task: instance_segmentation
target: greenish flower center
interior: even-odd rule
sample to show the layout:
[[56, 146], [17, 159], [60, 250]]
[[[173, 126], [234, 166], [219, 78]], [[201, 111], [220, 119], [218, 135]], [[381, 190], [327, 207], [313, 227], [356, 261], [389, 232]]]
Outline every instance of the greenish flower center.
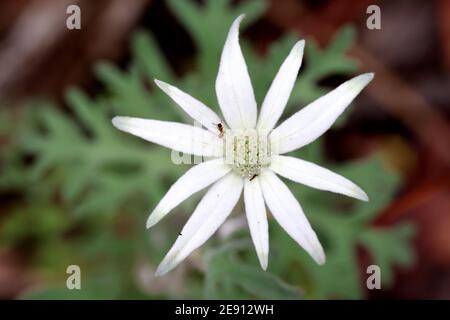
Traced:
[[229, 130], [225, 133], [225, 161], [232, 166], [234, 171], [246, 178], [251, 179], [260, 174], [261, 169], [270, 165], [271, 154], [270, 145], [266, 134], [259, 134], [255, 129], [247, 129], [243, 130], [237, 130], [233, 131]]

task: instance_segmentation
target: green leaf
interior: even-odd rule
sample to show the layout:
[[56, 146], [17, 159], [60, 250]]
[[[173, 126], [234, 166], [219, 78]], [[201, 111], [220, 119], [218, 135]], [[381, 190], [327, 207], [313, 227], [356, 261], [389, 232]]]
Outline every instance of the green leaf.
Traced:
[[138, 65], [143, 69], [143, 73], [148, 80], [153, 80], [153, 78], [164, 79], [164, 81], [169, 82], [174, 81], [174, 75], [167, 61], [158, 47], [152, 35], [144, 31], [140, 31], [135, 34], [132, 39], [132, 51]]
[[410, 242], [414, 233], [414, 229], [412, 225], [404, 224], [398, 227], [386, 230], [382, 229], [376, 229], [368, 231], [361, 236], [361, 243], [368, 249], [372, 256], [374, 263], [380, 267], [381, 273], [381, 281], [384, 286], [389, 286], [393, 285], [394, 275], [391, 265], [396, 264], [404, 267], [411, 265], [414, 261], [414, 255], [407, 244]]
[[[287, 284], [275, 275], [260, 269], [259, 266], [253, 266], [239, 261], [235, 256], [240, 250], [247, 249], [252, 245], [247, 241], [235, 241], [211, 250], [207, 256], [208, 269], [206, 283], [206, 296], [213, 299], [241, 298], [246, 299], [256, 297], [262, 299], [299, 299], [301, 291], [297, 288]], [[244, 290], [245, 294], [240, 293], [240, 290]]]

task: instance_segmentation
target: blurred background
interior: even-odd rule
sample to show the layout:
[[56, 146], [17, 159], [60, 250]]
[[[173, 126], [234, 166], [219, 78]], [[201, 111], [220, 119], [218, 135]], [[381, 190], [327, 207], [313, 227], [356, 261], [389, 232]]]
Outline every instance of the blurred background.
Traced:
[[[450, 78], [450, 1], [298, 0], [237, 1], [225, 0], [99, 0], [18, 0], [0, 2], [0, 298], [5, 299], [164, 299], [168, 298], [333, 299], [450, 299]], [[217, 110], [214, 86], [221, 51], [230, 23], [241, 13], [247, 13], [241, 28], [241, 42], [259, 104], [284, 58], [298, 39], [306, 38], [304, 62], [285, 113], [285, 117], [353, 76], [368, 71], [375, 72], [375, 78], [332, 129], [316, 142], [293, 154], [320, 164], [352, 179], [366, 191], [372, 201], [365, 203], [289, 183], [324, 245], [328, 264], [319, 268], [270, 217], [270, 255], [268, 272], [261, 271], [250, 238], [241, 202], [217, 234], [167, 276], [155, 278], [154, 272], [202, 195], [198, 194], [178, 207], [150, 231], [145, 229], [146, 217], [175, 180], [189, 167], [170, 162], [170, 151], [114, 130], [110, 120], [115, 114], [176, 121], [190, 121], [171, 100], [155, 88], [152, 79], [159, 78], [184, 90]], [[66, 29], [66, 8], [73, 3], [81, 7], [81, 30]], [[366, 289], [367, 267], [373, 263], [381, 267], [381, 290]], [[81, 290], [66, 289], [67, 266], [78, 265], [81, 269]], [[381, 30], [368, 30], [366, 7], [375, 4], [381, 8]]]

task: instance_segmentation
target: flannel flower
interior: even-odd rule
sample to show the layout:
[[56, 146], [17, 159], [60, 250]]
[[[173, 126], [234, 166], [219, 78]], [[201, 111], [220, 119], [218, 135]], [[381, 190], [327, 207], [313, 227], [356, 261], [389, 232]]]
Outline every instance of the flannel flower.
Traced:
[[167, 273], [210, 238], [230, 214], [243, 192], [246, 215], [251, 235], [261, 267], [266, 270], [268, 262], [269, 245], [266, 206], [283, 229], [319, 264], [325, 264], [325, 254], [319, 241], [296, 198], [277, 175], [314, 188], [338, 193], [366, 201], [368, 197], [364, 191], [348, 179], [312, 163], [282, 154], [301, 148], [315, 140], [331, 127], [337, 118], [373, 78], [373, 73], [357, 76], [298, 111], [274, 129], [286, 105], [298, 73], [303, 58], [304, 40], [297, 42], [281, 66], [266, 95], [257, 118], [257, 108], [252, 86], [239, 42], [239, 24], [245, 15], [241, 15], [232, 24], [223, 49], [215, 87], [219, 105], [223, 115], [224, 121], [213, 111], [201, 102], [169, 84], [155, 79], [156, 84], [191, 117], [205, 128], [178, 123], [127, 117], [115, 117], [112, 122], [116, 128], [177, 151], [210, 159], [192, 167], [173, 184], [148, 218], [147, 227], [151, 227], [187, 198], [212, 184], [183, 228], [174, 244], [157, 269], [156, 276]]

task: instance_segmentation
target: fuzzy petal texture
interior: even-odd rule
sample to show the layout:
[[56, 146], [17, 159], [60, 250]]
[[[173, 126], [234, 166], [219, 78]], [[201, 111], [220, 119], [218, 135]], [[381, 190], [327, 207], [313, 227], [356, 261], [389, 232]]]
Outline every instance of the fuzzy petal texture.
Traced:
[[179, 123], [128, 117], [114, 117], [112, 122], [115, 127], [122, 131], [127, 132], [151, 142], [155, 143], [174, 150], [195, 155], [204, 156], [219, 157], [223, 155], [223, 140], [216, 135], [208, 131], [201, 128]]
[[346, 195], [364, 201], [368, 201], [368, 196], [363, 190], [351, 181], [346, 178], [335, 173], [327, 169], [310, 162], [293, 157], [277, 155], [278, 156], [273, 156], [270, 168], [272, 170], [276, 173], [290, 180], [318, 189]]
[[257, 110], [253, 89], [244, 58], [239, 43], [239, 25], [244, 16], [240, 15], [233, 23], [231, 27], [222, 52], [220, 64], [216, 82], [216, 93], [220, 107], [226, 122], [231, 129], [254, 128], [256, 124]]
[[219, 135], [220, 133], [218, 126], [218, 124], [222, 122], [218, 115], [214, 111], [204, 104], [188, 94], [182, 91], [177, 88], [162, 81], [155, 79], [155, 82], [159, 88], [163, 91], [175, 102], [193, 119], [215, 134]]
[[332, 126], [337, 118], [361, 91], [374, 77], [373, 73], [368, 73], [356, 77], [344, 83], [334, 90], [316, 100], [286, 120], [281, 124], [271, 133], [270, 138], [273, 152], [280, 154], [286, 153], [297, 149], [310, 143], [319, 137]]
[[149, 228], [158, 222], [175, 207], [195, 193], [203, 189], [216, 181], [231, 171], [231, 167], [224, 163], [223, 159], [217, 159], [201, 163], [191, 168], [175, 182], [150, 215], [147, 221], [147, 228]]
[[266, 170], [260, 177], [260, 181], [264, 199], [273, 216], [285, 231], [302, 247], [306, 250], [317, 263], [321, 265], [325, 263], [325, 255], [322, 247], [315, 233], [304, 214], [300, 205], [286, 185], [270, 170]]
[[260, 264], [263, 270], [267, 270], [269, 249], [269, 237], [268, 224], [264, 200], [260, 185], [259, 178], [257, 177], [251, 181], [247, 179], [245, 180], [244, 189], [244, 195], [245, 209], [251, 235], [256, 251]]
[[283, 112], [287, 103], [298, 74], [302, 61], [305, 42], [306, 41], [302, 40], [295, 44], [290, 53], [281, 66], [270, 87], [263, 102], [258, 120], [257, 129], [264, 132], [269, 132], [273, 129]]
[[155, 275], [162, 275], [170, 271], [182, 261], [193, 251], [206, 242], [225, 220], [229, 215], [239, 199], [243, 186], [243, 179], [234, 173], [230, 173], [218, 181], [210, 188], [197, 207], [183, 228], [174, 244], [158, 267]]

